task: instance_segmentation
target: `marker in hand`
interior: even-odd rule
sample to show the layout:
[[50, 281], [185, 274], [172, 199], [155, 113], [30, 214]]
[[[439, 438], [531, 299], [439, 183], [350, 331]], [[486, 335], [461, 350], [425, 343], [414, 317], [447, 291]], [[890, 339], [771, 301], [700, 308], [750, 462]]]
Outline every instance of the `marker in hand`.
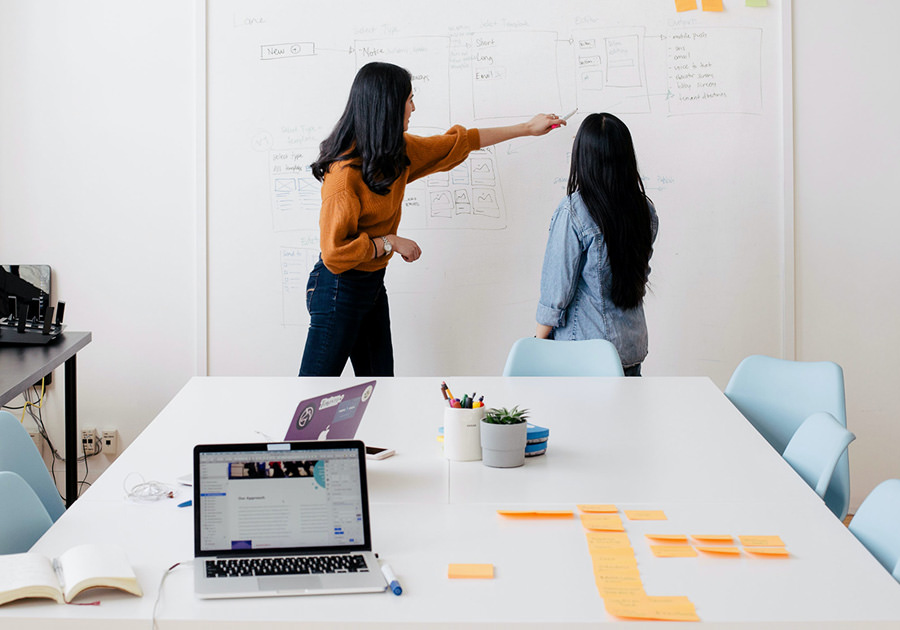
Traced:
[[[578, 111], [577, 107], [574, 109], [569, 113], [560, 119], [563, 121], [566, 121]], [[562, 126], [560, 122], [551, 126], [551, 130], [559, 127]]]

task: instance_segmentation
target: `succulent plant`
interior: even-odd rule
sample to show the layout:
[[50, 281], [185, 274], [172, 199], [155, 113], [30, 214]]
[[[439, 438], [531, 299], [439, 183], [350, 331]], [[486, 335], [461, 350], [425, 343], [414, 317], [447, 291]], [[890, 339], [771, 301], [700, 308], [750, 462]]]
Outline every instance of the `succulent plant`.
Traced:
[[512, 409], [500, 408], [491, 408], [486, 410], [483, 422], [494, 424], [518, 424], [527, 422], [529, 410], [525, 409], [520, 409], [515, 405]]

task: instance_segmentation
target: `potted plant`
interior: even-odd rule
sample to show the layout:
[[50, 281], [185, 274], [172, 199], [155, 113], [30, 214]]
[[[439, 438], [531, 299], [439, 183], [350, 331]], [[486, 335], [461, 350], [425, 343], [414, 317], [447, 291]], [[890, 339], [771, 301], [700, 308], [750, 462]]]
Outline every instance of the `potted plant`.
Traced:
[[524, 464], [527, 433], [528, 410], [515, 406], [511, 409], [501, 408], [493, 408], [486, 410], [484, 417], [481, 422], [481, 432], [482, 460], [485, 465], [493, 467], [516, 467]]

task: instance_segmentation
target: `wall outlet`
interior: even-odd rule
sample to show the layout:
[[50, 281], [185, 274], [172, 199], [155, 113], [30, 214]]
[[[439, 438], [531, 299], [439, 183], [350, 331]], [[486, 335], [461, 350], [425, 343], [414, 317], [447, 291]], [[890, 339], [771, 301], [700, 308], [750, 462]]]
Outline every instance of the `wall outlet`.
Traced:
[[118, 434], [116, 429], [104, 429], [99, 433], [101, 433], [100, 437], [103, 453], [109, 455], [116, 455], [118, 451]]
[[99, 444], [100, 444], [96, 429], [95, 428], [81, 429], [83, 449], [85, 455], [88, 456], [96, 454], [100, 448]]

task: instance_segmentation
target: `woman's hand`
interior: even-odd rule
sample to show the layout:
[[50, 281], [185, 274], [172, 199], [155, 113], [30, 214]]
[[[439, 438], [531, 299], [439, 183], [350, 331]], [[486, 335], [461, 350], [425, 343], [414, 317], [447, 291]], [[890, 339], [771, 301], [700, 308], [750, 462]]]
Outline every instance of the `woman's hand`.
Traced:
[[566, 121], [555, 114], [538, 114], [524, 124], [528, 135], [538, 136], [543, 135], [555, 128], [562, 125], [567, 125]]
[[389, 235], [388, 238], [394, 251], [400, 254], [404, 261], [409, 262], [415, 262], [421, 255], [421, 250], [415, 241], [394, 235]]

